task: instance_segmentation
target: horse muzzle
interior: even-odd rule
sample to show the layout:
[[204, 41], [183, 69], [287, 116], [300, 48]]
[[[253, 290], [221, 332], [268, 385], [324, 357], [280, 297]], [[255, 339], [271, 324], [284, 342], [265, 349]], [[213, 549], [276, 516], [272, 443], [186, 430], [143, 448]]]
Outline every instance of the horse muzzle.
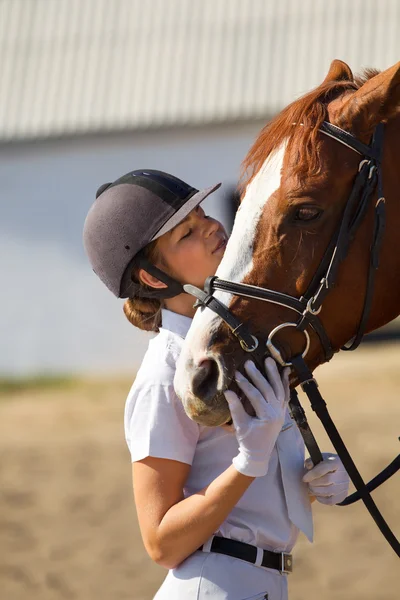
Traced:
[[229, 407], [223, 392], [229, 387], [232, 379], [228, 374], [228, 370], [222, 355], [204, 355], [200, 358], [196, 358], [190, 354], [180, 356], [174, 382], [176, 392], [181, 400], [187, 415], [193, 420], [202, 425], [209, 426], [219, 426], [230, 420], [230, 414]]

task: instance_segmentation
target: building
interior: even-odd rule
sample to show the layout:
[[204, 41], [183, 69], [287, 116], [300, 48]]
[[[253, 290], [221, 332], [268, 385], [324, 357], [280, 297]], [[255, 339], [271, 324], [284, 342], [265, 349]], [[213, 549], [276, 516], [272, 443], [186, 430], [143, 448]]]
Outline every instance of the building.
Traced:
[[118, 371], [135, 369], [144, 350], [147, 335], [138, 335], [123, 317], [121, 306], [90, 272], [81, 244], [82, 223], [98, 186], [134, 168], [147, 167], [170, 171], [200, 187], [222, 180], [222, 192], [207, 201], [207, 209], [221, 219], [226, 219], [223, 198], [237, 183], [240, 164], [262, 124], [291, 100], [321, 82], [333, 57], [347, 61], [355, 72], [368, 65], [385, 69], [400, 58], [400, 3], [396, 0], [338, 0], [329, 3], [318, 0], [141, 0], [0, 0], [0, 76], [2, 93], [0, 103], [0, 267], [3, 282], [0, 300], [0, 329], [3, 351], [0, 355], [0, 374], [54, 371]]

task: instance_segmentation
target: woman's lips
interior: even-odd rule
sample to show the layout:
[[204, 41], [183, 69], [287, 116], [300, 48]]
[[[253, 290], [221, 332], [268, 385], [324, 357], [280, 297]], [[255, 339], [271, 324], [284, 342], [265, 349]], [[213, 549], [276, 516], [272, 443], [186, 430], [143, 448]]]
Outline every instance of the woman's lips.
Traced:
[[215, 248], [212, 253], [215, 253], [223, 248], [227, 247], [226, 246], [227, 240], [228, 239], [224, 238], [220, 240]]

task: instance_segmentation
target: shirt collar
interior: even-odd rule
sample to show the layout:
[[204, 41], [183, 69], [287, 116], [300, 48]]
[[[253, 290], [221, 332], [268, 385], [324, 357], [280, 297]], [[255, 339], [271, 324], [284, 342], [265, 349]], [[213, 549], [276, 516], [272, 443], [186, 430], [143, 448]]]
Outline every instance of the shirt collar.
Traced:
[[184, 339], [186, 336], [192, 322], [192, 319], [186, 316], [181, 315], [167, 309], [162, 309], [162, 328], [166, 329], [178, 335]]

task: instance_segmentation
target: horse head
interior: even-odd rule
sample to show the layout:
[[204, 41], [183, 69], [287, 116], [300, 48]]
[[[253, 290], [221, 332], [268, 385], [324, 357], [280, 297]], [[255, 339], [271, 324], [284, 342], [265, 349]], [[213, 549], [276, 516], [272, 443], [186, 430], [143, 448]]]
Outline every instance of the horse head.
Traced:
[[[345, 63], [335, 60], [321, 85], [286, 108], [263, 129], [245, 159], [242, 199], [224, 257], [216, 273], [219, 278], [276, 290], [296, 298], [302, 297], [313, 278], [339, 225], [360, 166], [360, 155], [320, 131], [324, 120], [352, 134], [364, 144], [370, 144], [376, 125], [385, 122], [381, 173], [386, 201], [386, 227], [366, 330], [371, 331], [390, 321], [400, 313], [400, 253], [395, 251], [399, 242], [398, 228], [400, 207], [397, 198], [400, 181], [400, 120], [397, 115], [400, 102], [400, 63], [383, 72], [368, 70], [364, 76], [354, 78], [350, 69]], [[230, 419], [229, 409], [222, 392], [233, 385], [234, 373], [252, 355], [245, 351], [222, 319], [207, 307], [197, 311], [185, 343], [176, 372], [175, 387], [188, 415], [196, 421], [206, 425], [219, 425]], [[356, 334], [363, 310], [370, 258], [370, 249], [377, 196], [375, 192], [338, 271], [334, 287], [326, 296], [318, 316], [335, 353]], [[281, 324], [295, 322], [293, 312], [284, 306], [241, 297], [218, 290], [214, 295], [264, 344], [272, 330]], [[277, 332], [274, 343], [285, 360], [304, 351], [305, 334], [294, 327], [286, 327]], [[326, 360], [320, 339], [311, 328], [306, 328], [310, 343], [305, 359], [311, 371]]]

